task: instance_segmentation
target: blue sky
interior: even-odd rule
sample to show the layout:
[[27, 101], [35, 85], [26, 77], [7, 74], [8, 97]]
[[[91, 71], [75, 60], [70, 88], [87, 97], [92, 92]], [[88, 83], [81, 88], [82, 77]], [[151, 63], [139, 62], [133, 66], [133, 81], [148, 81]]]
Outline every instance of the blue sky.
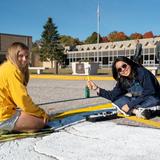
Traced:
[[[1, 0], [0, 5], [0, 33], [18, 34], [25, 35], [29, 35], [33, 37], [33, 41], [41, 39], [41, 34], [43, 30], [43, 27], [49, 17], [51, 17], [53, 21], [58, 28], [59, 35], [69, 35], [75, 38], [79, 38], [80, 40], [84, 40], [94, 32], [97, 32], [97, 14], [96, 12], [97, 8], [98, 0], [26, 0]], [[141, 33], [152, 31], [154, 35], [160, 35], [160, 0], [100, 0], [100, 32], [101, 36], [105, 36], [114, 31], [121, 31], [129, 35], [136, 32]]]

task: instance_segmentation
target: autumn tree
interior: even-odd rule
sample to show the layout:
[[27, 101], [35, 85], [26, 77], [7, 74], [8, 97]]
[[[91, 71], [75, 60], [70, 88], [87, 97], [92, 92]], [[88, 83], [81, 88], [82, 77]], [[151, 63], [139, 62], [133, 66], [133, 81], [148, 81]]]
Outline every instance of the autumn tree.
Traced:
[[143, 38], [153, 38], [154, 36], [152, 31], [151, 31], [144, 33]]
[[132, 40], [137, 39], [142, 39], [143, 37], [143, 35], [139, 33], [133, 33], [128, 37]]
[[123, 41], [128, 39], [128, 37], [124, 32], [120, 32], [115, 31], [111, 32], [108, 36], [108, 40], [112, 42], [117, 41]]
[[109, 42], [108, 38], [109, 37], [105, 36], [103, 37], [102, 38], [102, 42], [105, 43]]

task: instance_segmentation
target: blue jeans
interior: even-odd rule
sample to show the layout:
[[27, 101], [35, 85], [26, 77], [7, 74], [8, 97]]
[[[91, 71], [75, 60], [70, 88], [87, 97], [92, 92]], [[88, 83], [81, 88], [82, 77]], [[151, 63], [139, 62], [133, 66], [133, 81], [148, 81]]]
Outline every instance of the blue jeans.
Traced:
[[[144, 98], [144, 101], [136, 106], [133, 107], [137, 108], [136, 107], [146, 108], [155, 106], [159, 104], [160, 100], [159, 98], [152, 96], [148, 96]], [[136, 99], [135, 98], [135, 97], [122, 96], [122, 97], [118, 99], [113, 102], [114, 103], [120, 108], [122, 108], [122, 106], [126, 104], [132, 100]]]

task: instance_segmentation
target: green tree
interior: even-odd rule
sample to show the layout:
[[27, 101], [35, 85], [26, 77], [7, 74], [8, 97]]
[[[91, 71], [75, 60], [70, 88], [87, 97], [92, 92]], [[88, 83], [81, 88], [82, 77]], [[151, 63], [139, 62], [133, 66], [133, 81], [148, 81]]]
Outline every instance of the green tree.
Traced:
[[[91, 36], [88, 37], [85, 41], [86, 44], [93, 44], [97, 43], [97, 33], [95, 32], [93, 32]], [[101, 35], [99, 35], [99, 41], [100, 43], [103, 42]]]
[[82, 43], [78, 38], [74, 38], [70, 36], [64, 35], [63, 34], [60, 38], [61, 45], [62, 44], [65, 46], [73, 46], [82, 44]]
[[42, 33], [41, 37], [41, 41], [40, 56], [41, 61], [50, 61], [51, 63], [51, 68], [53, 68], [53, 61], [55, 62], [55, 66], [54, 64], [55, 69], [55, 73], [58, 74], [58, 64], [62, 62], [64, 57], [64, 49], [60, 43], [59, 38], [60, 40], [60, 37], [58, 33], [57, 26], [52, 22], [52, 18], [49, 17], [45, 25], [43, 26], [44, 30]]
[[32, 51], [30, 56], [31, 58], [30, 65], [33, 66], [42, 66], [42, 62], [40, 60], [40, 52], [39, 43], [41, 42], [38, 41], [34, 41], [36, 42], [32, 43], [32, 47], [31, 51]]
[[32, 53], [36, 53], [39, 52], [39, 47], [37, 42], [33, 42], [35, 43], [32, 43]]

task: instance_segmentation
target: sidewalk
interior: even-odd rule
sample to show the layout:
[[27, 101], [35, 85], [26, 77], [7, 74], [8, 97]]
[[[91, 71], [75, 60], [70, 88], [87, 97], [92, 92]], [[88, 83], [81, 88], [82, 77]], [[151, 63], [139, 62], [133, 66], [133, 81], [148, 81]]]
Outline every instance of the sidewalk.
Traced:
[[[101, 159], [107, 160], [111, 159], [116, 160], [154, 160], [159, 158], [160, 156], [159, 148], [160, 144], [159, 140], [160, 138], [159, 130], [150, 128], [138, 127], [134, 127], [123, 125], [118, 125], [112, 121], [107, 121], [92, 123], [93, 122], [88, 122], [83, 119], [75, 123], [75, 124], [44, 137], [33, 138], [29, 138], [5, 142], [6, 143], [0, 143], [0, 159], [7, 160], [22, 160], [20, 159], [29, 160], [27, 159], [39, 160], [103, 160]], [[107, 100], [96, 96], [96, 92], [91, 92], [91, 98], [85, 99], [83, 93], [83, 89], [86, 84], [86, 80], [69, 80], [41, 79], [33, 78], [29, 83], [28, 89], [30, 94], [34, 101], [51, 114], [61, 113], [62, 112], [79, 108], [83, 108], [87, 106], [95, 106], [99, 104], [106, 104], [110, 102]], [[115, 82], [110, 80], [106, 81], [97, 80], [96, 82], [98, 85], [107, 89], [110, 89], [114, 86]]]

